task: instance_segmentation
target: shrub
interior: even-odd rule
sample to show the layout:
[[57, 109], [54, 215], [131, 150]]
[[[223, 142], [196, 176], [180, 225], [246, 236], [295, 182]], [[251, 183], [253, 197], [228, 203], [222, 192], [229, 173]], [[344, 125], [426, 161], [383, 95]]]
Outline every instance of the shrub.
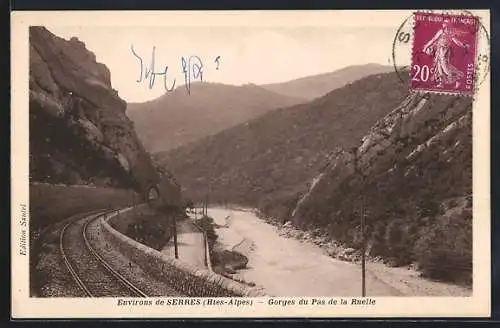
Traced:
[[161, 250], [170, 239], [172, 235], [172, 220], [169, 218], [164, 218], [158, 214], [151, 215], [143, 215], [141, 219], [128, 225], [127, 230], [125, 234], [138, 242], [148, 246], [157, 250]]
[[384, 222], [382, 221], [378, 221], [375, 225], [372, 232], [370, 254], [374, 256], [384, 256], [388, 253], [385, 241], [385, 231], [386, 227]]
[[413, 249], [412, 242], [414, 239], [410, 232], [410, 224], [401, 219], [392, 220], [386, 227], [385, 240], [385, 248], [388, 254], [387, 255], [390, 261], [393, 265], [398, 266], [406, 265], [411, 263], [413, 258], [412, 253]]
[[438, 217], [436, 224], [427, 229], [424, 229], [415, 245], [415, 253], [418, 264], [423, 276], [433, 279], [468, 284], [472, 283], [472, 220], [468, 212], [464, 212], [465, 214], [448, 217]]
[[214, 219], [205, 215], [200, 219], [197, 222], [198, 226], [206, 233], [208, 241], [209, 250], [212, 256], [213, 250], [213, 248], [217, 239], [217, 235], [214, 228]]

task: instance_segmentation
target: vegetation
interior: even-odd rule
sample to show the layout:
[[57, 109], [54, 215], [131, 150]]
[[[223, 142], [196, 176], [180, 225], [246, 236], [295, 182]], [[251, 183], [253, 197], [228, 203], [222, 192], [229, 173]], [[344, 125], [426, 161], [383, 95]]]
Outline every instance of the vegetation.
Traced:
[[339, 147], [349, 147], [358, 141], [375, 122], [397, 106], [406, 96], [406, 87], [394, 73], [373, 75], [333, 91], [325, 96], [309, 103], [272, 111], [255, 119], [189, 145], [167, 152], [155, 155], [155, 162], [169, 169], [176, 177], [185, 190], [184, 194], [197, 202], [204, 199], [208, 189], [210, 193], [210, 203], [222, 203], [226, 202], [265, 209], [275, 216], [287, 216], [286, 212], [296, 201], [298, 196], [306, 191], [310, 180], [322, 171], [327, 164], [332, 153]]
[[106, 66], [97, 62], [94, 54], [86, 49], [84, 44], [75, 39], [68, 41], [56, 36], [42, 26], [31, 26], [29, 32], [30, 45], [29, 94], [29, 159], [30, 181], [76, 185], [94, 185], [127, 189], [133, 189], [144, 192], [147, 186], [158, 181], [158, 176], [152, 165], [151, 159], [145, 152], [134, 130], [132, 123], [125, 114], [126, 104], [111, 87], [110, 73]]
[[300, 98], [281, 95], [255, 85], [236, 86], [205, 82], [191, 84], [191, 94], [187, 93], [186, 89], [182, 86], [154, 100], [142, 103], [130, 103], [127, 107], [127, 114], [134, 123], [137, 132], [146, 148], [152, 152], [166, 151], [186, 144], [219, 132], [225, 129], [256, 117], [276, 108], [285, 107], [302, 102]]
[[55, 185], [40, 183], [30, 184], [30, 227], [32, 231], [38, 230], [76, 214], [83, 213], [98, 209], [115, 208], [124, 207], [130, 205], [133, 201], [138, 199], [137, 194], [130, 190], [108, 188], [102, 187], [74, 186]]
[[[406, 86], [393, 74], [382, 74], [368, 77], [339, 89], [310, 103], [270, 112], [256, 119], [193, 144], [155, 156], [158, 162], [170, 168], [185, 188], [188, 196], [195, 200], [204, 198], [206, 192], [210, 189], [210, 201], [216, 203], [229, 202], [258, 208], [267, 216], [276, 218], [283, 222], [291, 219], [295, 225], [307, 230], [320, 229], [328, 232], [331, 238], [351, 248], [360, 249], [362, 239], [360, 214], [365, 216], [369, 254], [386, 260], [389, 264], [397, 266], [416, 263], [425, 277], [470, 285], [472, 268], [471, 200], [472, 190], [472, 109], [471, 100], [454, 96], [434, 95], [408, 97]], [[350, 149], [358, 151], [364, 136], [381, 139], [361, 153], [360, 163], [363, 174], [356, 173]], [[321, 179], [297, 209], [298, 200], [308, 192], [312, 179], [322, 173]], [[385, 130], [381, 127], [388, 122], [392, 129]], [[387, 115], [402, 104], [401, 108]]]
[[214, 228], [214, 219], [206, 215], [205, 215], [200, 218], [200, 219], [196, 221], [196, 224], [206, 233], [209, 250], [210, 255], [213, 262], [214, 252], [214, 247], [216, 243], [217, 239], [217, 235]]
[[138, 242], [160, 251], [169, 241], [173, 235], [174, 218], [182, 219], [182, 213], [181, 209], [175, 206], [164, 203], [160, 200], [140, 206], [130, 211], [123, 214], [119, 219], [112, 222], [113, 227], [120, 232], [125, 234]]
[[243, 269], [247, 266], [248, 262], [248, 258], [242, 254], [236, 251], [232, 250], [223, 250], [216, 253], [214, 261], [214, 266], [217, 267], [220, 273], [228, 273], [232, 274], [236, 272], [236, 270]]
[[211, 261], [215, 272], [223, 275], [235, 273], [236, 270], [245, 268], [248, 262], [248, 258], [242, 254], [233, 250], [221, 250], [216, 248], [217, 235], [214, 228], [215, 224], [213, 218], [205, 215], [200, 219], [196, 221], [197, 225], [206, 233], [207, 237]]
[[262, 85], [262, 87], [280, 94], [291, 96], [298, 96], [309, 101], [322, 96], [333, 90], [370, 75], [395, 71], [393, 67], [376, 64], [366, 64], [364, 65], [356, 65], [343, 68], [332, 72], [311, 76], [301, 78], [287, 82]]
[[[416, 263], [424, 276], [434, 279], [470, 284], [472, 277], [472, 200], [472, 127], [471, 104], [469, 100], [461, 100], [451, 97], [430, 98], [427, 106], [420, 116], [413, 117], [406, 127], [411, 138], [393, 138], [376, 156], [365, 155], [365, 166], [366, 180], [350, 168], [349, 159], [337, 160], [338, 166], [328, 171], [307, 200], [303, 202], [294, 221], [303, 228], [319, 227], [326, 228], [332, 237], [350, 247], [359, 248], [361, 244], [360, 215], [364, 213], [366, 221], [366, 234], [371, 255], [384, 258], [390, 264], [398, 266]], [[429, 125], [429, 115], [442, 118]], [[420, 151], [411, 153], [420, 146]]]
[[451, 216], [444, 216], [438, 217], [434, 225], [424, 228], [415, 245], [414, 250], [415, 258], [421, 269], [424, 276], [434, 279], [453, 281], [470, 285], [472, 281], [472, 214], [469, 209]]
[[55, 249], [59, 241], [59, 236], [53, 233], [45, 239], [45, 244], [41, 246], [40, 237], [42, 232], [45, 229], [74, 215], [87, 212], [94, 210], [125, 207], [133, 203], [134, 196], [137, 200], [137, 195], [128, 190], [99, 187], [54, 185], [41, 183], [31, 183], [29, 191], [29, 205], [30, 215], [29, 219], [30, 229], [30, 287], [31, 293], [35, 293], [44, 279], [36, 269], [39, 262], [41, 252], [45, 249]]
[[162, 217], [162, 214], [154, 213], [145, 214], [143, 213], [131, 223], [127, 227], [125, 234], [138, 242], [160, 251], [170, 239], [172, 236], [172, 230], [173, 219], [170, 217]]

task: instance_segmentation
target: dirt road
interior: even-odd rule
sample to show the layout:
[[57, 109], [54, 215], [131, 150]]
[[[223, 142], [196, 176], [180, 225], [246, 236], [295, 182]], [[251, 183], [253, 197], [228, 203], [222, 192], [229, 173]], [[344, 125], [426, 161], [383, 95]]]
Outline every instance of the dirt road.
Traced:
[[[178, 247], [179, 259], [200, 268], [206, 268], [205, 261], [205, 244], [203, 235], [188, 219], [177, 222], [178, 242]], [[166, 254], [173, 257], [175, 256], [173, 237], [170, 241], [161, 251]]]

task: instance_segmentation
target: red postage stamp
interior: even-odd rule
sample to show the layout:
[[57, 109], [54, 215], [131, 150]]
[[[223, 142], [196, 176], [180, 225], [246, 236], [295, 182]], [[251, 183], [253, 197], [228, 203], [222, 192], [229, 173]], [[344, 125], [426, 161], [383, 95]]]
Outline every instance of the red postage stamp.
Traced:
[[414, 34], [413, 45], [410, 88], [414, 90], [467, 95], [472, 95], [475, 89], [476, 77], [476, 62], [477, 42], [479, 22], [477, 17], [473, 16], [427, 13], [417, 12], [415, 16]]

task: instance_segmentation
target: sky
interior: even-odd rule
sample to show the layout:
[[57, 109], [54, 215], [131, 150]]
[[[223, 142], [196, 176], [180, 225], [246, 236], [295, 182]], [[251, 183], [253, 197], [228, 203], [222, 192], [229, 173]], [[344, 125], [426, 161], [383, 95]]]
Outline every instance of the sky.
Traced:
[[[188, 59], [192, 56], [197, 56], [200, 60], [192, 59], [190, 64], [202, 62], [203, 81], [240, 85], [248, 83], [261, 84], [281, 82], [312, 75], [330, 72], [347, 66], [370, 63], [392, 65], [392, 47], [396, 32], [405, 17], [400, 14], [380, 22], [372, 22], [368, 19], [361, 20], [364, 24], [346, 24], [290, 25], [274, 26], [253, 24], [229, 26], [225, 25], [161, 26], [92, 26], [92, 24], [75, 26], [46, 26], [53, 34], [66, 39], [76, 37], [86, 44], [87, 49], [95, 53], [97, 61], [103, 63], [110, 69], [113, 88], [117, 90], [121, 98], [129, 102], [142, 102], [156, 98], [165, 93], [165, 85], [170, 89], [175, 79], [176, 86], [184, 84], [185, 78], [183, 71], [182, 58]], [[166, 78], [157, 74], [152, 88], [143, 74], [151, 66], [153, 47], [155, 48], [155, 72], [163, 72], [168, 65]], [[409, 58], [403, 50], [398, 59], [401, 63], [408, 64]]]

